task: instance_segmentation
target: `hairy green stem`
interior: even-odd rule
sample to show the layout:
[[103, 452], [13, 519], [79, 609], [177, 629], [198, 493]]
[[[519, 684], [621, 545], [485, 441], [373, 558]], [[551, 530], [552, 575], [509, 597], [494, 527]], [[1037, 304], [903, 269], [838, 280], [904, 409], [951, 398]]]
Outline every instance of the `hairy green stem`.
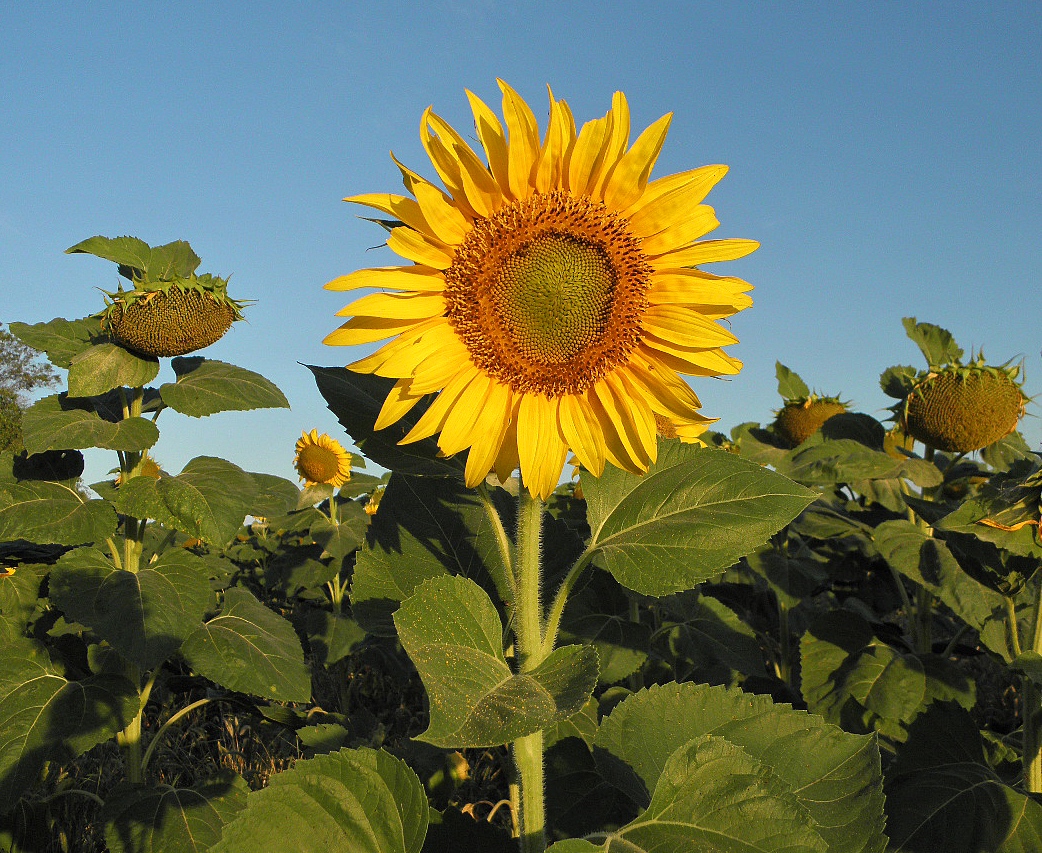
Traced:
[[[517, 545], [517, 560], [515, 566], [516, 599], [515, 604], [515, 636], [520, 673], [532, 671], [545, 659], [540, 595], [541, 577], [541, 530], [543, 503], [522, 486], [519, 492]], [[544, 740], [542, 731], [514, 740], [512, 750], [520, 792], [520, 848], [523, 853], [544, 853], [546, 846], [543, 749]]]
[[563, 613], [568, 597], [592, 559], [593, 551], [587, 550], [577, 559], [560, 585], [555, 595], [546, 619], [543, 642], [543, 656], [549, 655], [555, 645]]
[[508, 613], [512, 613], [517, 592], [514, 571], [514, 557], [513, 548], [486, 484], [482, 482], [475, 490], [492, 528], [500, 558], [500, 565], [490, 564], [490, 570], [495, 584], [504, 598]]
[[[1023, 746], [1022, 761], [1026, 790], [1031, 793], [1042, 793], [1042, 691], [1028, 676], [1022, 676], [1022, 704]], [[1032, 641], [1032, 650], [1042, 655], [1042, 587], [1040, 587], [1039, 596], [1036, 602], [1035, 624]], [[1016, 632], [1015, 607], [1013, 613], [1013, 631]]]

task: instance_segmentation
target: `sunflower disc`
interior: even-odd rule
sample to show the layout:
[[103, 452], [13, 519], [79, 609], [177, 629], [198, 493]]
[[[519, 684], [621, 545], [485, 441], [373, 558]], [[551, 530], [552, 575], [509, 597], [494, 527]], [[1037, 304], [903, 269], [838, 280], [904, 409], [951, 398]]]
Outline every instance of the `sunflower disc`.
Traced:
[[117, 303], [108, 321], [108, 327], [113, 337], [128, 348], [145, 355], [160, 357], [185, 355], [213, 344], [227, 332], [235, 318], [234, 306], [216, 301], [213, 297], [196, 290], [184, 290], [174, 287], [165, 292], [157, 291], [127, 304]]

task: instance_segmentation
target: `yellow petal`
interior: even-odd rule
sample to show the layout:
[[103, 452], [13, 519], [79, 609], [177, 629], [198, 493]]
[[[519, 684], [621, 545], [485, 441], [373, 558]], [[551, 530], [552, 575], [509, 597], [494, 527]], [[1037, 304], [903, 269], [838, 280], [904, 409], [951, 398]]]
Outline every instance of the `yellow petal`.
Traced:
[[427, 294], [374, 293], [359, 299], [337, 312], [337, 316], [363, 316], [405, 319], [429, 319], [444, 314], [446, 301], [441, 293]]
[[645, 335], [640, 346], [646, 357], [680, 373], [697, 376], [737, 375], [741, 370], [742, 362], [727, 355], [717, 348], [701, 349], [690, 349], [659, 339], [652, 335]]
[[642, 394], [654, 412], [674, 418], [696, 421], [705, 419], [699, 413], [700, 401], [688, 385], [671, 370], [655, 367], [653, 363], [649, 365], [640, 364], [635, 358], [628, 367], [638, 391]]
[[[476, 368], [469, 365], [457, 373], [443, 389], [405, 437], [398, 444], [407, 444], [427, 438], [440, 431], [446, 419], [477, 372]], [[410, 383], [410, 393], [417, 393], [414, 383]]]
[[446, 149], [457, 161], [459, 179], [470, 206], [482, 217], [487, 217], [497, 210], [502, 202], [502, 193], [492, 175], [463, 138], [446, 122], [431, 111], [427, 116], [429, 124], [442, 139]]
[[429, 125], [432, 111], [429, 106], [425, 111], [421, 120], [420, 132], [421, 142], [444, 185], [456, 204], [468, 216], [472, 218], [477, 215], [469, 203], [462, 181], [459, 162], [440, 138], [431, 132]]
[[632, 147], [619, 161], [604, 189], [604, 202], [611, 209], [622, 210], [639, 198], [644, 192], [653, 167], [662, 149], [672, 117], [671, 113], [664, 116], [647, 128], [638, 138]]
[[[693, 242], [719, 226], [713, 207], [705, 205], [698, 205], [687, 211], [686, 215], [663, 230], [644, 238], [641, 242], [642, 251], [647, 255], [654, 256], [677, 250], [688, 246]], [[672, 263], [673, 267], [688, 265]]]
[[517, 409], [519, 405], [519, 400], [515, 398], [511, 412], [511, 417], [493, 467], [500, 481], [504, 483], [519, 466], [519, 458], [517, 446]]
[[325, 289], [336, 291], [344, 291], [362, 288], [381, 288], [394, 290], [439, 292], [444, 290], [445, 284], [443, 273], [439, 270], [423, 265], [363, 269], [337, 278], [324, 285]]
[[728, 166], [716, 164], [705, 166], [660, 178], [648, 183], [643, 194], [621, 213], [629, 219], [674, 191], [683, 188], [689, 194], [690, 204], [700, 204], [711, 190], [728, 172]]
[[374, 430], [381, 430], [396, 422], [411, 410], [425, 395], [417, 395], [409, 392], [407, 380], [402, 380], [395, 384], [385, 399], [374, 425]]
[[435, 240], [442, 239], [428, 222], [419, 204], [413, 199], [389, 193], [374, 193], [347, 197], [343, 201], [362, 205], [379, 210], [392, 216], [406, 225]]
[[640, 451], [640, 464], [644, 465], [644, 459], [649, 465], [654, 463], [657, 457], [657, 430], [653, 410], [637, 388], [628, 369], [624, 368], [605, 376], [604, 381], [613, 391], [617, 399], [623, 402], [628, 421], [632, 426], [632, 436], [636, 446]]
[[[645, 451], [645, 443], [642, 437], [648, 432], [654, 432], [654, 421], [649, 411], [646, 416], [651, 419], [650, 427], [646, 424], [643, 412], [633, 412], [633, 402], [620, 388], [617, 381], [610, 381], [610, 374], [594, 385], [594, 393], [608, 422], [601, 420], [606, 440], [606, 450], [617, 450], [621, 444], [620, 459], [616, 460], [615, 464], [633, 473], [645, 473], [651, 463], [651, 458]], [[608, 440], [610, 435], [616, 438], [615, 442]], [[637, 420], [643, 422], [638, 427]]]
[[603, 432], [595, 413], [585, 395], [569, 395], [559, 397], [559, 413], [558, 417], [563, 437], [583, 466], [595, 476], [600, 476], [605, 464]]
[[446, 417], [438, 439], [438, 446], [446, 456], [452, 456], [468, 447], [473, 443], [476, 424], [484, 410], [493, 385], [498, 384], [480, 369], [474, 375]]
[[468, 487], [473, 487], [483, 481], [495, 464], [511, 422], [511, 414], [513, 406], [512, 393], [507, 385], [496, 382], [492, 382], [487, 400], [473, 428], [473, 440], [467, 459], [465, 477]]
[[595, 174], [589, 190], [589, 196], [602, 200], [604, 188], [628, 145], [630, 129], [630, 114], [627, 100], [623, 92], [615, 92], [610, 112], [611, 118], [610, 132], [605, 144], [603, 157]]
[[645, 312], [641, 320], [643, 328], [648, 332], [664, 340], [671, 341], [683, 347], [696, 348], [707, 348], [731, 345], [739, 341], [734, 335], [720, 325], [688, 307], [679, 305], [652, 305]]
[[509, 195], [509, 163], [508, 148], [504, 132], [497, 116], [482, 100], [468, 90], [466, 92], [475, 120], [475, 129], [485, 151], [490, 170], [502, 192]]
[[574, 195], [587, 195], [591, 180], [604, 155], [605, 142], [610, 130], [610, 115], [603, 118], [589, 121], [584, 124], [574, 145], [569, 159], [568, 176], [568, 187]]
[[467, 349], [454, 333], [436, 353], [416, 367], [413, 376], [413, 390], [417, 393], [433, 393], [445, 387], [457, 373], [472, 366]]
[[470, 222], [441, 190], [429, 183], [415, 184], [414, 190], [418, 204], [435, 238], [444, 244], [452, 246], [460, 245], [470, 230]]
[[402, 334], [373, 353], [348, 366], [352, 370], [395, 378], [412, 377], [419, 366], [427, 358], [436, 354], [454, 338], [455, 334], [443, 317], [432, 319], [413, 328], [406, 334]]
[[522, 482], [531, 493], [543, 500], [547, 499], [556, 487], [561, 475], [567, 454], [567, 449], [560, 437], [555, 418], [556, 408], [553, 402], [540, 393], [523, 395], [518, 411], [517, 443]]
[[388, 247], [406, 259], [440, 270], [447, 269], [452, 264], [453, 250], [449, 247], [435, 241], [408, 227], [399, 227], [393, 229], [387, 242]]
[[691, 267], [705, 263], [734, 260], [747, 256], [757, 249], [760, 245], [757, 241], [742, 239], [722, 239], [705, 241], [649, 259], [651, 267], [657, 270], [684, 267]]
[[335, 346], [355, 345], [374, 342], [409, 331], [421, 321], [390, 318], [354, 317], [324, 338], [323, 343], [328, 345]]
[[564, 160], [573, 139], [569, 135], [568, 117], [563, 102], [555, 101], [551, 90], [550, 95], [550, 119], [546, 137], [543, 144], [536, 169], [535, 187], [538, 192], [544, 193], [553, 188], [562, 187]]
[[640, 237], [647, 238], [664, 231], [679, 220], [688, 216], [690, 212], [703, 208], [701, 212], [703, 216], [707, 213], [711, 216], [713, 212], [711, 207], [702, 206], [698, 203], [705, 197], [704, 187], [698, 182], [691, 182], [666, 194], [656, 201], [645, 206], [628, 218], [633, 233]]
[[497, 80], [503, 95], [503, 114], [509, 137], [508, 157], [509, 161], [509, 186], [512, 196], [516, 199], [528, 198], [532, 190], [531, 181], [533, 169], [538, 157], [540, 147], [538, 125], [532, 111], [518, 93], [501, 80]]

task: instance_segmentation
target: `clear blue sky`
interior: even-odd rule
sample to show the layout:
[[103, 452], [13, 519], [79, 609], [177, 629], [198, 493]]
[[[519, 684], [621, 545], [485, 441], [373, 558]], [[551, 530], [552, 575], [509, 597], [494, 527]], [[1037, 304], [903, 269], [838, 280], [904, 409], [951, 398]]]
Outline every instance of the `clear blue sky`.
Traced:
[[[695, 388], [723, 430], [747, 420], [768, 422], [779, 403], [773, 365], [780, 359], [816, 389], [853, 399], [857, 408], [882, 418], [889, 401], [878, 388], [878, 376], [888, 365], [922, 363], [900, 324], [907, 314], [947, 327], [966, 349], [982, 347], [991, 361], [1025, 357], [1028, 393], [1042, 397], [1042, 2], [695, 3], [428, 1], [421, 3], [4, 3], [0, 15], [0, 322], [86, 317], [103, 306], [98, 289], [115, 287], [113, 264], [62, 250], [89, 236], [132, 234], [155, 244], [186, 238], [204, 259], [200, 271], [232, 276], [231, 295], [257, 300], [247, 318], [204, 354], [256, 370], [278, 384], [293, 404], [290, 411], [231, 413], [198, 420], [166, 412], [155, 456], [173, 473], [195, 454], [219, 455], [249, 469], [291, 477], [294, 440], [313, 426], [347, 441], [300, 362], [341, 366], [356, 355], [320, 344], [348, 295], [322, 290], [325, 281], [365, 266], [395, 263], [378, 228], [355, 217], [364, 210], [339, 201], [348, 194], [402, 190], [389, 150], [420, 173], [435, 177], [418, 141], [420, 112], [430, 104], [467, 136], [472, 130], [464, 87], [498, 107], [497, 75], [508, 81], [545, 117], [547, 84], [569, 103], [579, 122], [604, 114], [616, 89], [628, 94], [637, 131], [670, 110], [676, 114], [655, 175], [722, 161], [732, 170], [709, 197], [722, 224], [714, 236], [758, 239], [763, 247], [748, 259], [715, 267], [753, 282], [755, 305], [733, 319], [745, 370], [731, 382], [701, 380]], [[1042, 405], [1022, 424], [1032, 448], [1042, 444]], [[115, 457], [97, 450], [88, 459], [87, 478], [100, 479]]]

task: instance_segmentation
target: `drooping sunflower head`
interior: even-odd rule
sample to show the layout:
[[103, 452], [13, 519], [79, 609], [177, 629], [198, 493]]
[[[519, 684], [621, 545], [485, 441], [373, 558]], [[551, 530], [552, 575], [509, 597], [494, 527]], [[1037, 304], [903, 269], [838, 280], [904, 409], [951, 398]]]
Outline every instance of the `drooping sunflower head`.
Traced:
[[294, 465], [300, 477], [308, 487], [326, 483], [338, 489], [349, 480], [351, 475], [351, 454], [344, 450], [340, 443], [325, 433], [319, 434], [316, 428], [309, 433], [303, 432], [301, 437], [296, 443], [296, 455], [294, 459]]
[[396, 218], [387, 245], [412, 264], [357, 271], [328, 283], [329, 290], [379, 289], [338, 312], [349, 319], [324, 341], [334, 346], [390, 341], [349, 368], [397, 379], [375, 424], [377, 430], [396, 422], [426, 395], [438, 395], [402, 442], [438, 435], [438, 447], [447, 456], [469, 449], [465, 479], [473, 487], [492, 470], [503, 480], [517, 467], [531, 492], [545, 499], [558, 483], [569, 449], [587, 471], [598, 477], [606, 464], [643, 474], [655, 459], [662, 423], [681, 436], [694, 439], [712, 421], [699, 413], [700, 402], [681, 375], [712, 376], [738, 373], [742, 364], [721, 349], [738, 340], [718, 322], [751, 305], [746, 281], [702, 272], [698, 264], [741, 258], [759, 245], [747, 239], [701, 240], [718, 225], [713, 209], [701, 202], [727, 169], [712, 165], [650, 181], [672, 116], [659, 118], [630, 145], [629, 109], [623, 93], [616, 93], [609, 113], [578, 128], [566, 103], [550, 96], [550, 121], [542, 140], [533, 112], [515, 91], [502, 82], [503, 120], [469, 91], [481, 156], [450, 126], [428, 108], [421, 122], [421, 138], [443, 188], [398, 164], [410, 195], [370, 194], [347, 198]]

